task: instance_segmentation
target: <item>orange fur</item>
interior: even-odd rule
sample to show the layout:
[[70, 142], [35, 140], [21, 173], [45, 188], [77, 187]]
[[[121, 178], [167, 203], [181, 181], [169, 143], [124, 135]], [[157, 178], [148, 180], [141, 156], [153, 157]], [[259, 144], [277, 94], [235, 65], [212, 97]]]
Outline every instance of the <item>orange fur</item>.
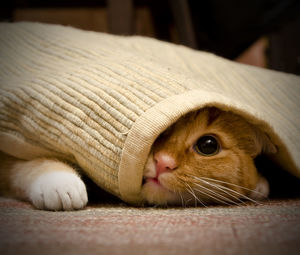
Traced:
[[[152, 204], [189, 204], [190, 201], [202, 204], [217, 202], [231, 203], [250, 196], [260, 198], [268, 194], [260, 194], [263, 196], [255, 196], [257, 184], [266, 181], [257, 172], [253, 159], [264, 150], [268, 152], [275, 152], [275, 148], [266, 135], [239, 116], [230, 112], [225, 112], [221, 111], [216, 108], [206, 108], [200, 111], [189, 113], [162, 134], [156, 141], [153, 146], [144, 171], [144, 177], [147, 182], [143, 185], [142, 192], [145, 202]], [[200, 155], [192, 148], [196, 141], [205, 134], [212, 134], [216, 137], [221, 146], [221, 150], [216, 155], [210, 156]], [[161, 174], [158, 178], [160, 185], [146, 180], [148, 180], [155, 177], [155, 162], [154, 157], [159, 154], [167, 155], [175, 160], [177, 166], [175, 170]], [[201, 180], [198, 178], [206, 178]]]

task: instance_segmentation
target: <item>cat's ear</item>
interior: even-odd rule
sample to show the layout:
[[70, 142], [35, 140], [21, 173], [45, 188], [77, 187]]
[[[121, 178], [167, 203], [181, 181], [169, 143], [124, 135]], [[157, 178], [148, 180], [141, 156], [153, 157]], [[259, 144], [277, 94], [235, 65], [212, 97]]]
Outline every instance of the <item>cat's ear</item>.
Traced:
[[271, 140], [268, 135], [257, 128], [254, 129], [255, 141], [255, 149], [252, 156], [254, 156], [254, 157], [262, 153], [271, 154], [273, 154], [277, 152], [277, 148], [276, 147]]

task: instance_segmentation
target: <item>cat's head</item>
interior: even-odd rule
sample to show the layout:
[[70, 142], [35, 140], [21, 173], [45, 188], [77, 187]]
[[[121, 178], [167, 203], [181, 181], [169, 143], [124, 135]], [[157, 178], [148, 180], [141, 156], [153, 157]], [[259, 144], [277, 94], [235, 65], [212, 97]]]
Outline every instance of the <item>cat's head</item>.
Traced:
[[146, 203], [161, 205], [184, 205], [194, 203], [205, 205], [209, 203], [222, 203], [229, 204], [239, 202], [246, 198], [251, 199], [258, 199], [268, 195], [268, 184], [265, 179], [258, 174], [253, 159], [262, 152], [275, 153], [276, 149], [267, 136], [240, 116], [230, 112], [225, 112], [213, 107], [210, 107], [185, 115], [158, 137], [153, 146], [144, 169], [144, 181], [142, 189], [142, 195]]

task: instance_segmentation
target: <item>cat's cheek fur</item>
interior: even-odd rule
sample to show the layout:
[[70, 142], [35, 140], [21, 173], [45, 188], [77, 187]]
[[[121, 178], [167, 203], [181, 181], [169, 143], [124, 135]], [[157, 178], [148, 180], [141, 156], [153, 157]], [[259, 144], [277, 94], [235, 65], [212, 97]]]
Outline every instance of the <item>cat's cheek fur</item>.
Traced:
[[251, 192], [250, 197], [255, 200], [263, 200], [267, 198], [269, 194], [270, 188], [269, 189], [269, 184], [268, 182], [263, 176], [259, 175], [257, 183], [255, 189]]

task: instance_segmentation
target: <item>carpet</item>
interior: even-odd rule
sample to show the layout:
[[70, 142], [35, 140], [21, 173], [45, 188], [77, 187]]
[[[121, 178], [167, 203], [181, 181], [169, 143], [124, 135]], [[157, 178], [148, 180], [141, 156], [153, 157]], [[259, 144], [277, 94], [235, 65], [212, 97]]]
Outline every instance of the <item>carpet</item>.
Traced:
[[300, 253], [300, 199], [271, 200], [263, 202], [259, 205], [249, 204], [238, 206], [217, 206], [190, 208], [155, 208], [149, 207], [143, 208], [129, 207], [121, 203], [109, 204], [91, 204], [84, 210], [69, 212], [55, 212], [35, 210], [28, 203], [6, 198], [0, 198], [0, 254], [90, 254], [202, 254], [270, 254], [274, 255], [279, 254], [295, 255]]

